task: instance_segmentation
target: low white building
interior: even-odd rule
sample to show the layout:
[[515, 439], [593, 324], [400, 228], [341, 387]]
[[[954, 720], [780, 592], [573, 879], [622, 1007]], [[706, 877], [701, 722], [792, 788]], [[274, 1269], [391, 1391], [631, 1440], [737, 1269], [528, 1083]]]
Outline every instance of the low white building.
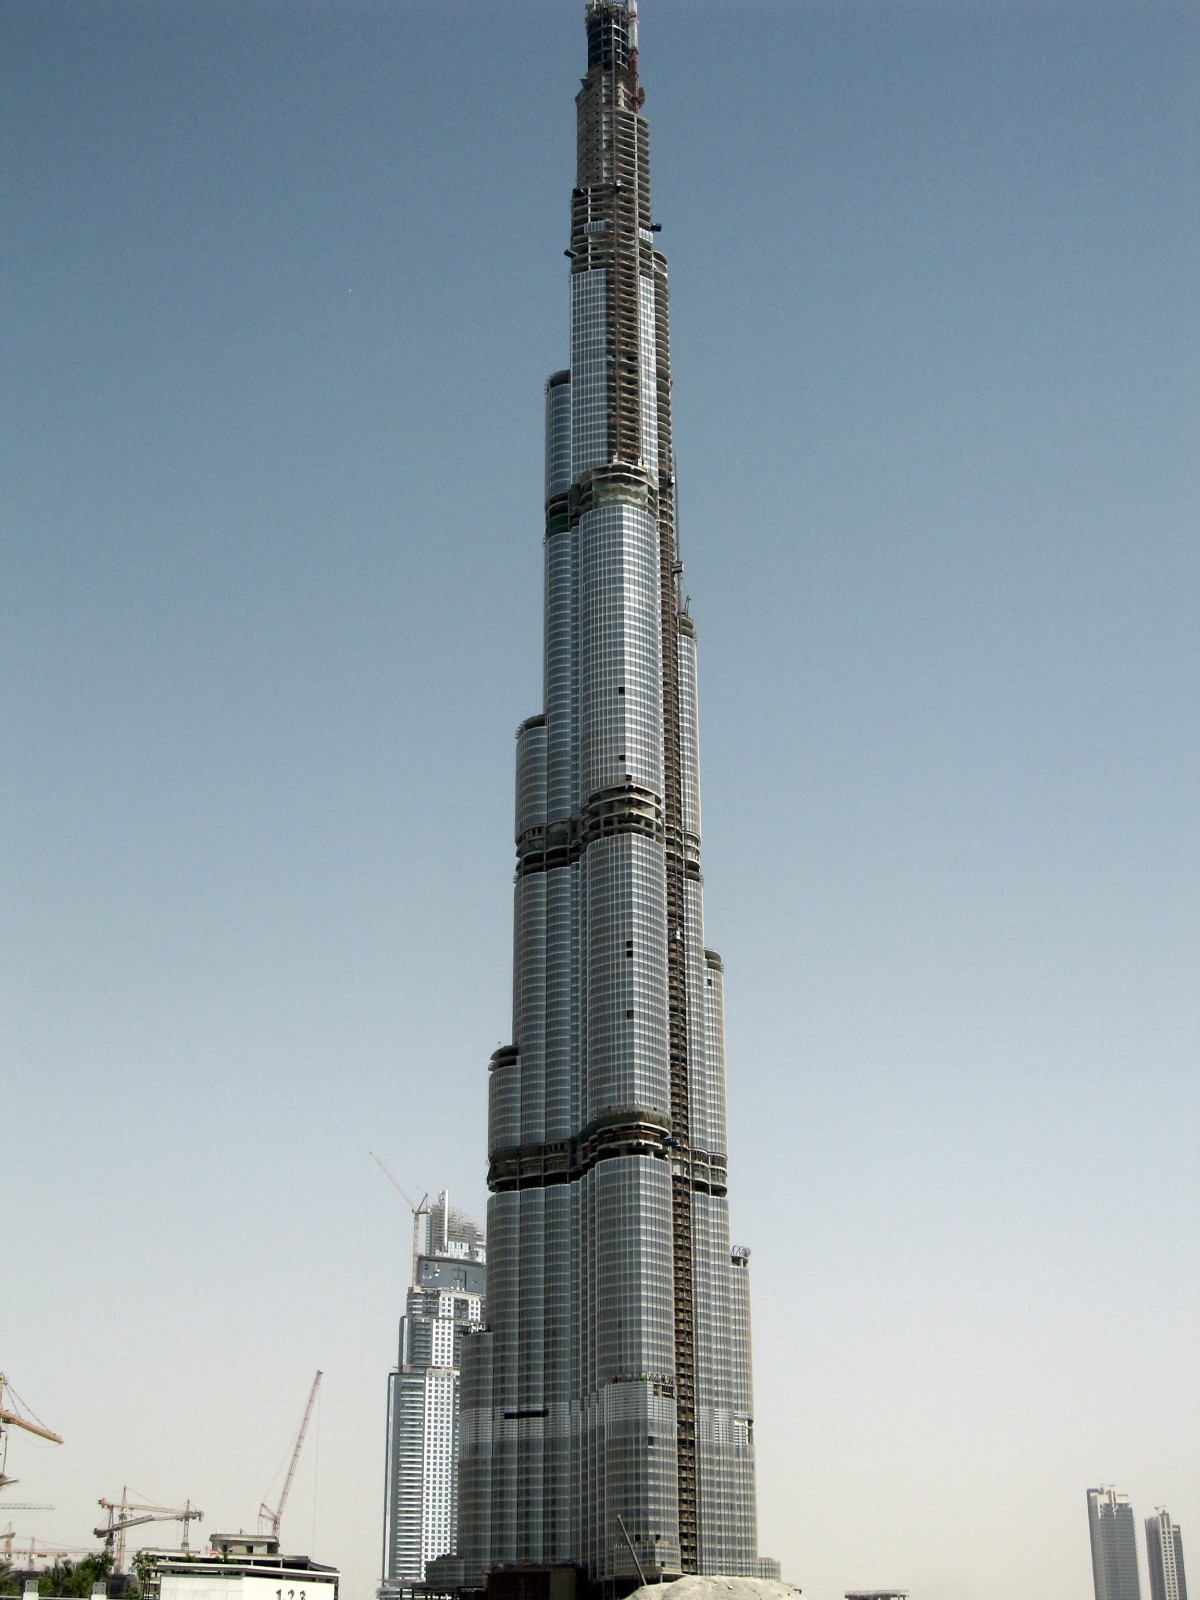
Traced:
[[156, 1553], [142, 1594], [162, 1600], [338, 1600], [339, 1571], [317, 1563], [309, 1557], [280, 1553], [277, 1539], [267, 1536], [240, 1533], [212, 1536], [210, 1551], [200, 1556], [175, 1552]]

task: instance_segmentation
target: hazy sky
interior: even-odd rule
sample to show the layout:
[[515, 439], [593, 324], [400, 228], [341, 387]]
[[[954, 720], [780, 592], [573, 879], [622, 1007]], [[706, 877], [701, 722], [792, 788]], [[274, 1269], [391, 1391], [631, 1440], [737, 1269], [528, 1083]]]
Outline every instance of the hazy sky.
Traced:
[[[761, 1545], [814, 1600], [889, 1582], [924, 1600], [1088, 1600], [1085, 1487], [1107, 1481], [1173, 1513], [1200, 1573], [1196, 1403], [1196, 569], [1198, 12], [1185, 4], [999, 0], [645, 0], [641, 42], [658, 214], [671, 263], [683, 551], [700, 636], [708, 937], [727, 963], [733, 1232], [753, 1250]], [[8, 1467], [51, 1512], [15, 1514], [17, 1531], [87, 1546], [102, 1494], [199, 1503], [208, 1529], [252, 1526], [319, 1365], [327, 1377], [283, 1535], [347, 1572], [346, 1600], [369, 1600], [379, 1563], [385, 1387], [406, 1274], [408, 1217], [367, 1150], [418, 1192], [441, 1187], [482, 1216], [487, 1055], [509, 1036], [512, 730], [540, 704], [542, 380], [564, 361], [574, 91], [585, 62], [580, 0], [6, 0], [0, 15], [4, 320], [6, 1046], [0, 1364], [65, 1446], [14, 1435]]]

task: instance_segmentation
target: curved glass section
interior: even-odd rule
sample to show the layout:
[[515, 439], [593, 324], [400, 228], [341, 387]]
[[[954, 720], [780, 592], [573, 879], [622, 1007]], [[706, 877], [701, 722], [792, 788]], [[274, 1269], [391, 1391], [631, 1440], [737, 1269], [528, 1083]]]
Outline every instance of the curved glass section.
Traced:
[[468, 1585], [502, 1564], [575, 1566], [611, 1600], [648, 1578], [703, 1572], [757, 1576], [747, 1258], [729, 1245], [722, 967], [704, 937], [695, 635], [679, 600], [666, 260], [655, 244], [634, 12], [626, 0], [587, 0], [588, 69], [577, 97], [577, 169], [570, 204], [570, 361], [546, 383], [544, 710], [518, 731], [512, 1040], [490, 1062], [488, 1332], [470, 1337], [464, 1354], [460, 1533]]

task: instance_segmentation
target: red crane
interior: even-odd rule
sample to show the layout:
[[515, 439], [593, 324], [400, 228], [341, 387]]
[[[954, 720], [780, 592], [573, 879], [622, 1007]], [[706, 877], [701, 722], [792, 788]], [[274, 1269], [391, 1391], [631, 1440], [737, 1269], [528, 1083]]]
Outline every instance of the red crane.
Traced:
[[259, 1508], [259, 1520], [270, 1524], [272, 1536], [278, 1541], [281, 1519], [290, 1491], [322, 1377], [322, 1371], [318, 1370], [315, 1375], [295, 1441], [282, 1490], [275, 1508], [271, 1508], [264, 1499]]

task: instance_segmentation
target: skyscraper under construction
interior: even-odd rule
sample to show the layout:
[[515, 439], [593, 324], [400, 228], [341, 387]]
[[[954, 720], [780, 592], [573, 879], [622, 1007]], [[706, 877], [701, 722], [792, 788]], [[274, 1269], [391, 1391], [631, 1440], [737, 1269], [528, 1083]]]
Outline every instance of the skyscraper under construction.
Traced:
[[1128, 1496], [1109, 1486], [1087, 1490], [1087, 1495], [1095, 1600], [1141, 1600], [1134, 1515]]
[[[419, 1208], [414, 1217], [413, 1275], [401, 1321], [397, 1368], [389, 1375], [383, 1567], [378, 1600], [392, 1600], [428, 1579], [430, 1563], [454, 1550], [457, 1540], [458, 1476], [459, 1359], [464, 1334], [479, 1323], [486, 1275], [486, 1248], [482, 1231], [441, 1192], [433, 1206]], [[425, 1222], [424, 1249], [419, 1248], [419, 1221]]]
[[1188, 1600], [1182, 1546], [1181, 1532], [1165, 1508], [1158, 1507], [1154, 1516], [1145, 1521], [1147, 1561], [1150, 1582], [1151, 1600]]
[[490, 1065], [487, 1327], [463, 1343], [459, 1540], [469, 1584], [503, 1567], [573, 1565], [598, 1589], [614, 1594], [665, 1573], [757, 1574], [747, 1251], [731, 1251], [728, 1225], [721, 957], [705, 946], [702, 909], [695, 634], [681, 591], [676, 529], [666, 266], [651, 208], [647, 129], [639, 80], [636, 0], [590, 0], [586, 7], [587, 67], [577, 103], [577, 177], [570, 204], [570, 368], [552, 375], [546, 386], [545, 707], [517, 730], [514, 1043], [494, 1052]]

